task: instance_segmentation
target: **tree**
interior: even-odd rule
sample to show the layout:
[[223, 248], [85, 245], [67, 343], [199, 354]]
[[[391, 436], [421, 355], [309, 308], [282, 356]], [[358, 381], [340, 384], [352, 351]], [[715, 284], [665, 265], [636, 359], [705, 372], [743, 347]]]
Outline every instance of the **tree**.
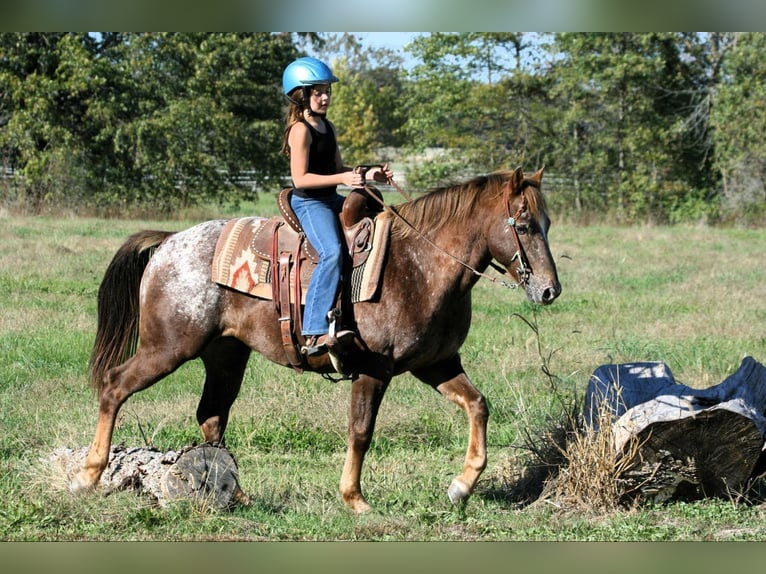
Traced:
[[163, 206], [191, 205], [210, 200], [228, 201], [247, 196], [249, 191], [237, 185], [241, 172], [255, 170], [254, 179], [262, 185], [279, 186], [278, 178], [284, 173], [285, 163], [278, 153], [282, 126], [281, 71], [296, 55], [289, 35], [263, 34], [199, 34], [130, 34], [107, 42], [104, 57], [118, 66], [118, 73], [113, 75], [114, 85], [107, 88], [116, 105], [109, 105], [99, 114], [101, 129], [99, 140], [107, 144], [102, 157], [116, 158], [121, 169], [114, 171], [112, 163], [102, 162], [94, 175], [109, 182], [109, 202], [117, 191], [124, 200], [142, 203], [155, 202]]
[[[525, 154], [531, 142], [526, 138], [535, 130], [529, 128], [530, 117], [519, 103], [534, 91], [526, 91], [528, 74], [524, 67], [524, 53], [530, 46], [521, 33], [430, 33], [416, 38], [408, 49], [420, 62], [412, 71], [407, 92], [405, 129], [414, 153], [424, 157], [410, 171], [408, 178], [417, 187], [428, 187], [459, 176], [517, 166], [526, 162]], [[422, 153], [429, 148], [433, 151], [429, 154]]]
[[0, 147], [3, 163], [17, 171], [19, 186], [29, 204], [61, 201], [60, 194], [106, 208], [137, 204], [163, 211], [207, 201], [235, 201], [248, 195], [249, 189], [238, 184], [242, 172], [253, 172], [255, 181], [278, 189], [287, 164], [279, 153], [282, 128], [281, 72], [297, 53], [290, 34], [136, 34], [102, 33], [98, 34], [3, 34], [0, 38], [3, 56], [0, 60], [0, 85], [8, 87], [0, 93]]
[[714, 97], [711, 118], [714, 131], [715, 153], [715, 165], [722, 175], [724, 211], [730, 216], [753, 219], [766, 215], [766, 142], [763, 137], [766, 125], [766, 65], [763, 61], [763, 54], [766, 49], [766, 36], [762, 33], [737, 33], [729, 36], [726, 54], [722, 62], [721, 81]]
[[77, 81], [68, 81], [60, 72], [67, 58], [78, 61], [71, 67], [84, 66], [93, 44], [86, 34], [2, 33], [0, 37], [0, 87], [0, 155], [0, 164], [16, 173], [16, 185], [5, 188], [5, 201], [23, 203], [37, 210], [43, 203], [53, 200], [61, 201], [67, 191], [81, 189], [83, 180], [80, 162], [83, 152], [77, 132], [83, 110], [82, 85]]
[[766, 209], [766, 148], [760, 136], [765, 126], [766, 71], [758, 56], [766, 46], [762, 33], [570, 33], [550, 35], [511, 33], [430, 33], [418, 35], [406, 49], [417, 62], [410, 71], [402, 69], [402, 56], [389, 50], [365, 48], [354, 34], [294, 33], [0, 33], [0, 201], [36, 209], [64, 204], [115, 211], [133, 205], [162, 212], [197, 203], [236, 202], [251, 195], [251, 185], [278, 190], [289, 167], [280, 152], [285, 105], [281, 92], [281, 72], [292, 59], [307, 52], [327, 60], [341, 80], [335, 87], [332, 115], [347, 164], [406, 159], [407, 184], [415, 190], [501, 168], [547, 169], [546, 186], [552, 208], [617, 216], [624, 221], [714, 220], [722, 209], [728, 218], [760, 218]]
[[554, 160], [557, 169], [568, 168], [573, 182], [572, 206], [578, 209], [613, 210], [619, 219], [628, 220], [647, 217], [664, 220], [672, 206], [680, 204], [695, 185], [687, 179], [700, 165], [693, 165], [700, 151], [690, 145], [684, 123], [693, 102], [694, 92], [682, 89], [695, 79], [694, 61], [683, 59], [678, 35], [666, 33], [566, 33], [556, 35], [551, 48], [557, 56], [552, 62], [550, 73], [554, 81], [553, 94], [562, 109]]

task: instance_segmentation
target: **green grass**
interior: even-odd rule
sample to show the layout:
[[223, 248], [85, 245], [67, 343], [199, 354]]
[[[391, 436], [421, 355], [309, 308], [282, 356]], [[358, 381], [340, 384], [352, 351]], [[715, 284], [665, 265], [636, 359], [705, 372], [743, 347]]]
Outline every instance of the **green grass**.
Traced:
[[[474, 291], [474, 324], [462, 353], [465, 369], [490, 402], [489, 465], [465, 510], [451, 508], [445, 490], [461, 466], [467, 439], [467, 422], [461, 411], [406, 374], [394, 380], [385, 398], [363, 474], [363, 488], [377, 513], [363, 517], [351, 517], [338, 498], [338, 483], [344, 458], [348, 382], [330, 383], [315, 375], [300, 376], [253, 356], [235, 407], [226, 442], [239, 461], [241, 483], [253, 504], [226, 512], [207, 511], [182, 504], [161, 510], [133, 493], [72, 497], [66, 490], [66, 478], [46, 460], [56, 447], [80, 448], [91, 441], [97, 406], [87, 381], [87, 362], [95, 329], [95, 299], [102, 273], [118, 246], [132, 233], [143, 228], [183, 229], [195, 221], [110, 221], [94, 219], [14, 217], [0, 215], [0, 413], [4, 432], [0, 447], [0, 540], [17, 540], [757, 540], [766, 537], [764, 508], [719, 500], [641, 508], [610, 513], [566, 512], [550, 504], [521, 506], [508, 500], [516, 479], [528, 463], [524, 433], [538, 434], [584, 393], [590, 373], [605, 362], [666, 361], [679, 382], [699, 388], [717, 384], [737, 369], [744, 354], [766, 361], [766, 230], [685, 227], [554, 226], [550, 234], [563, 288], [561, 299], [548, 308], [533, 308], [520, 293], [481, 281]], [[203, 378], [201, 365], [192, 362], [152, 388], [130, 399], [119, 415], [114, 440], [132, 446], [152, 444], [162, 449], [176, 449], [200, 439], [194, 416]], [[241, 213], [270, 214], [275, 210], [268, 197]]]

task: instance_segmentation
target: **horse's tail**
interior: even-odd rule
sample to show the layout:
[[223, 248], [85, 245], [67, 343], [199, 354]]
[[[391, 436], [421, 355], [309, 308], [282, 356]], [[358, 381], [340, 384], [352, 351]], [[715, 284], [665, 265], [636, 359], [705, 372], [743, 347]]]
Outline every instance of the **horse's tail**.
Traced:
[[173, 232], [159, 231], [141, 231], [131, 236], [120, 248], [114, 256], [106, 271], [100, 286], [97, 299], [97, 332], [89, 363], [91, 384], [95, 391], [100, 393], [106, 372], [113, 367], [122, 363], [135, 353], [138, 343], [139, 307], [139, 291], [142, 275], [154, 251]]

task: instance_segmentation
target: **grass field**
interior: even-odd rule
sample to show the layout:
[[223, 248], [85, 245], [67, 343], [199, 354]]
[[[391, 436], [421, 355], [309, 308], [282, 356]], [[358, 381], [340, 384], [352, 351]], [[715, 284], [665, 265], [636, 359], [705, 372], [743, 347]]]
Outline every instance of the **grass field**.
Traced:
[[[237, 456], [242, 486], [252, 499], [251, 505], [220, 513], [183, 504], [160, 509], [130, 492], [73, 498], [66, 490], [67, 478], [46, 460], [57, 447], [77, 448], [90, 444], [98, 407], [87, 381], [87, 361], [95, 330], [96, 295], [103, 271], [117, 248], [132, 232], [146, 228], [183, 229], [195, 220], [165, 222], [0, 216], [0, 418], [3, 430], [0, 453], [0, 540], [371, 540], [761, 540], [766, 538], [766, 507], [721, 500], [651, 506], [608, 512], [566, 509], [549, 502], [524, 505], [512, 501], [518, 481], [530, 461], [525, 439], [538, 435], [582, 397], [590, 374], [601, 364], [637, 361], [666, 361], [678, 381], [697, 388], [717, 384], [736, 370], [745, 354], [766, 362], [766, 230], [689, 227], [633, 227], [553, 225], [550, 236], [564, 294], [549, 308], [532, 308], [521, 294], [481, 280], [474, 292], [474, 325], [461, 355], [468, 374], [490, 401], [489, 465], [465, 510], [452, 508], [445, 491], [462, 464], [467, 436], [467, 422], [461, 411], [407, 375], [394, 380], [387, 394], [363, 474], [363, 488], [377, 513], [359, 518], [347, 513], [336, 492], [344, 456], [348, 382], [334, 384], [314, 375], [298, 375], [253, 356], [227, 434], [227, 446]], [[192, 362], [152, 388], [130, 399], [121, 411], [114, 440], [132, 446], [151, 444], [163, 450], [176, 449], [200, 439], [194, 415], [202, 385], [202, 366]], [[271, 213], [270, 203], [255, 213]]]

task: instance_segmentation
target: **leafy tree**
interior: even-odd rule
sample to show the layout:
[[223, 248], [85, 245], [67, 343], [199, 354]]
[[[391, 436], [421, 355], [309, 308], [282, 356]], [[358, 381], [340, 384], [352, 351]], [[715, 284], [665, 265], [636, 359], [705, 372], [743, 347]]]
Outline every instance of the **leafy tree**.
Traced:
[[67, 56], [78, 57], [92, 49], [93, 44], [85, 34], [2, 33], [0, 37], [0, 90], [0, 162], [16, 173], [16, 185], [5, 189], [5, 200], [20, 202], [37, 210], [45, 202], [53, 200], [61, 201], [67, 191], [81, 187], [80, 160], [83, 152], [78, 137], [82, 107], [81, 86], [76, 82], [65, 81], [60, 72]]
[[556, 169], [562, 172], [568, 168], [573, 185], [572, 206], [578, 209], [613, 210], [620, 219], [651, 218], [664, 219], [669, 207], [678, 203], [692, 187], [687, 179], [695, 154], [690, 152], [684, 121], [693, 101], [692, 93], [680, 89], [696, 76], [683, 57], [677, 35], [662, 33], [566, 33], [556, 35], [552, 48], [556, 55], [550, 70], [554, 83], [553, 94], [562, 109], [558, 129], [559, 138], [553, 158]]
[[722, 77], [716, 93], [711, 114], [716, 152], [715, 164], [722, 176], [724, 209], [729, 216], [735, 215], [746, 216], [750, 219], [762, 218], [766, 212], [766, 142], [763, 135], [766, 130], [766, 64], [763, 60], [763, 54], [766, 49], [766, 36], [762, 33], [737, 33], [729, 36], [726, 54], [722, 62]]
[[277, 188], [281, 183], [272, 181], [284, 173], [284, 160], [278, 155], [282, 118], [280, 92], [281, 70], [296, 55], [289, 36], [267, 34], [130, 34], [118, 39], [108, 39], [105, 57], [119, 66], [111, 92], [123, 105], [109, 106], [101, 116], [103, 129], [100, 139], [107, 144], [106, 157], [116, 157], [122, 169], [115, 173], [110, 164], [102, 163], [96, 174], [110, 182], [110, 195], [117, 191], [129, 201], [145, 203], [155, 200], [161, 205], [188, 205], [210, 200], [230, 201], [247, 196], [248, 190], [236, 184], [241, 173], [255, 168], [255, 181]]
[[233, 201], [247, 196], [250, 190], [238, 184], [240, 174], [253, 171], [256, 183], [278, 188], [287, 163], [278, 153], [282, 127], [281, 72], [297, 53], [290, 34], [102, 34], [5, 34], [1, 36], [0, 85], [8, 86], [0, 95], [0, 146], [3, 162], [18, 171], [20, 186], [32, 204], [56, 201], [55, 193], [62, 193], [104, 206], [139, 204], [166, 210], [210, 200]]
[[[277, 190], [288, 170], [285, 158], [279, 154], [285, 107], [281, 92], [281, 71], [297, 56], [309, 52], [329, 61], [342, 81], [336, 87], [332, 114], [347, 164], [396, 159], [408, 152], [407, 183], [413, 190], [497, 168], [547, 166], [546, 184], [554, 208], [616, 215], [624, 221], [714, 219], [722, 207], [728, 217], [755, 220], [766, 211], [766, 147], [760, 136], [765, 126], [766, 70], [758, 58], [766, 46], [763, 33], [573, 33], [549, 35], [510, 33], [432, 33], [419, 35], [406, 49], [417, 62], [409, 72], [403, 69], [401, 54], [364, 47], [354, 34], [239, 33], [102, 33], [0, 33], [0, 201], [38, 209], [51, 205], [94, 206], [114, 211], [130, 205], [162, 211], [203, 202], [236, 202], [253, 194], [250, 185]], [[399, 148], [391, 158], [387, 146]]]
[[[520, 103], [533, 91], [526, 91], [528, 75], [522, 68], [524, 51], [529, 47], [521, 33], [433, 33], [417, 37], [407, 49], [421, 62], [412, 71], [408, 85], [405, 129], [414, 152], [423, 158], [410, 171], [408, 177], [416, 187], [426, 187], [463, 175], [519, 165], [525, 161], [524, 154], [530, 143], [527, 138], [533, 130], [529, 129], [529, 117]], [[433, 152], [424, 154], [429, 147]]]

